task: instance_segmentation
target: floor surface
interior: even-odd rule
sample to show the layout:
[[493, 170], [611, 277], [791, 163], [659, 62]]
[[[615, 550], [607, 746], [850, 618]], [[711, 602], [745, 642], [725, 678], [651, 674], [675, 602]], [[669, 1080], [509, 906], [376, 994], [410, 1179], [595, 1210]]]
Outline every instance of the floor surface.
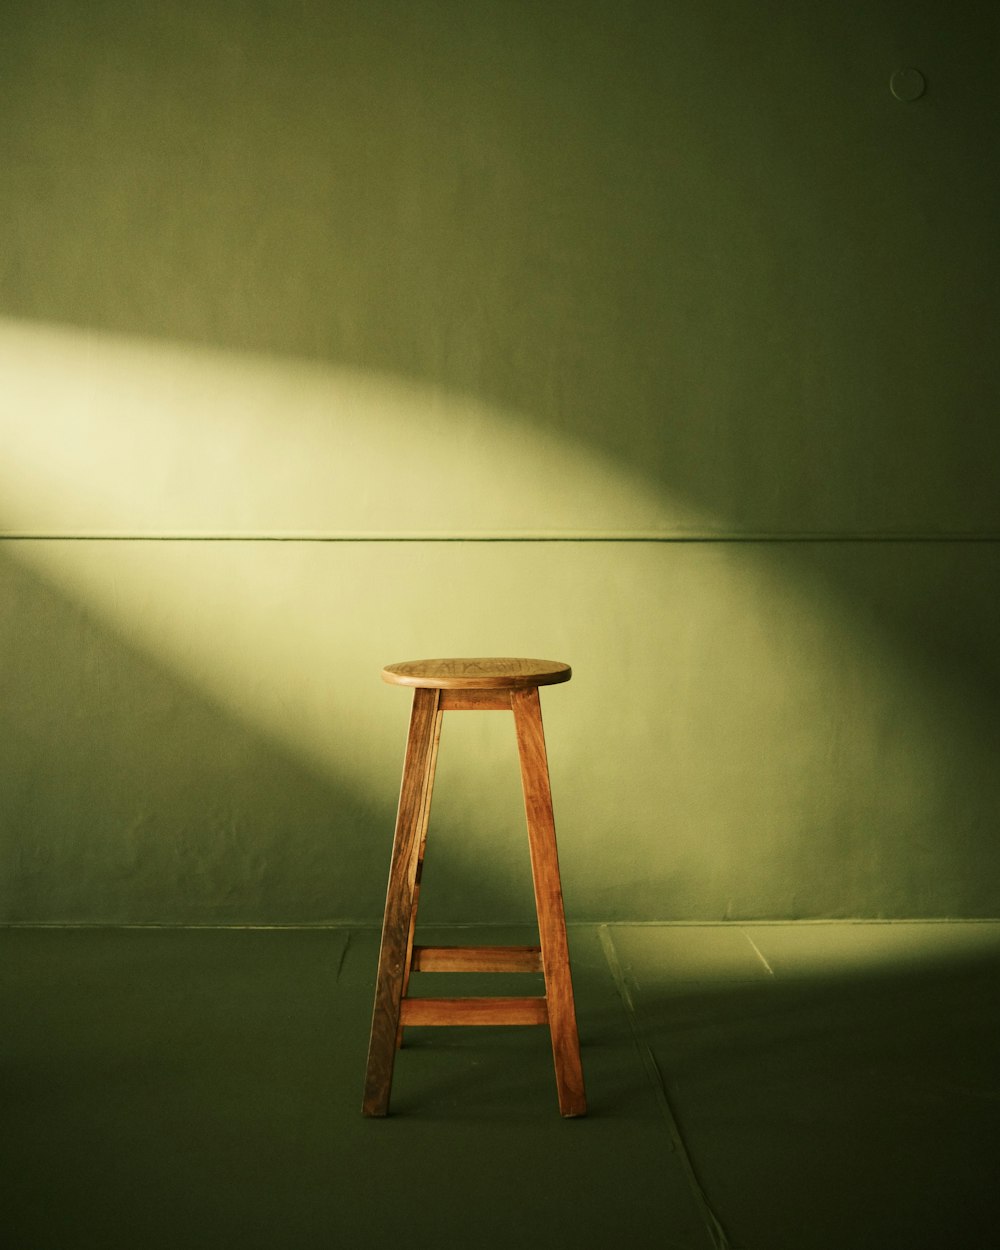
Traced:
[[[391, 1116], [378, 1122], [361, 1118], [360, 1102], [377, 946], [374, 930], [0, 930], [0, 1226], [9, 1250], [373, 1247], [555, 1247], [702, 1250], [959, 1250], [1000, 1246], [1000, 923], [780, 924], [776, 925], [576, 926], [570, 935], [590, 1113], [567, 1122], [557, 1115], [547, 1034], [532, 1028], [411, 1030], [397, 1061]], [[467, 992], [529, 992], [517, 978], [452, 977]], [[494, 931], [422, 934], [436, 941], [526, 941], [530, 934]], [[415, 977], [414, 992], [453, 992], [444, 977]]]

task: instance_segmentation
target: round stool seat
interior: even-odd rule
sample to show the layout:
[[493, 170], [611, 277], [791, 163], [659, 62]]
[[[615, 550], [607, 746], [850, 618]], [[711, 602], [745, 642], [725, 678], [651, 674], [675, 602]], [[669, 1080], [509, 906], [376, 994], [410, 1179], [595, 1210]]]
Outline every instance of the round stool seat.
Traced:
[[568, 681], [572, 675], [571, 667], [565, 663], [534, 659], [501, 657], [430, 659], [396, 663], [386, 666], [382, 671], [383, 681], [404, 686], [452, 690], [523, 689]]

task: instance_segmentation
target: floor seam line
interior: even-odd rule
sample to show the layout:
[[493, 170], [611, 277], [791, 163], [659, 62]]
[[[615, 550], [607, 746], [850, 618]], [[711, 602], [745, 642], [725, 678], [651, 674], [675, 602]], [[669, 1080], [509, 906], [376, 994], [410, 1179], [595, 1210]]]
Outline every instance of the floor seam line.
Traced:
[[677, 1155], [690, 1190], [703, 1219], [714, 1250], [734, 1250], [726, 1232], [715, 1212], [694, 1167], [667, 1092], [665, 1080], [655, 1056], [646, 1038], [637, 1009], [608, 926], [598, 925], [598, 935], [607, 965], [624, 1008], [634, 1043], [639, 1053], [646, 1076], [654, 1091], [658, 1108], [669, 1133], [672, 1151]]
[[339, 985], [342, 973], [347, 956], [352, 944], [352, 930], [348, 929], [339, 956], [334, 976], [334, 986]]
[[774, 971], [763, 953], [750, 935], [745, 929], [741, 928], [741, 932], [751, 946], [770, 976], [774, 977]]

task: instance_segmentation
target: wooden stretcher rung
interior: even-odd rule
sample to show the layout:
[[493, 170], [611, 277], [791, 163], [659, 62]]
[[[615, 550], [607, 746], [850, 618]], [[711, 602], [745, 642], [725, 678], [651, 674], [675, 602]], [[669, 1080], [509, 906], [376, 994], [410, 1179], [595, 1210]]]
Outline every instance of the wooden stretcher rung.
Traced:
[[415, 972], [542, 972], [540, 946], [413, 946], [411, 970]]
[[548, 1023], [547, 1003], [544, 996], [525, 997], [443, 998], [405, 998], [400, 1005], [400, 1023], [405, 1026], [511, 1025], [539, 1025]]

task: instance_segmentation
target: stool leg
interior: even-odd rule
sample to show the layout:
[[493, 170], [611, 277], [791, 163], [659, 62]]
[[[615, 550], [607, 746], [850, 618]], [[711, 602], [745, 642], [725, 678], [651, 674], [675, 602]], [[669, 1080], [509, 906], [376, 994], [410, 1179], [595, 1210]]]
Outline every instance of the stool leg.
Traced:
[[511, 692], [521, 769], [549, 1022], [560, 1111], [564, 1117], [584, 1115], [587, 1110], [573, 995], [549, 776], [538, 689], [533, 687]]
[[438, 718], [439, 690], [416, 688], [414, 694], [398, 808], [384, 918], [362, 1112], [368, 1116], [385, 1116], [388, 1110], [411, 925], [417, 864], [422, 836], [422, 825], [427, 813]]
[[[436, 713], [434, 734], [420, 819], [418, 849], [405, 958], [401, 1000], [407, 996], [409, 984], [422, 874], [426, 848], [427, 836], [433, 788], [444, 711], [439, 708]], [[403, 1027], [401, 1023], [397, 1030], [396, 1046], [401, 1048], [403, 1041]]]

